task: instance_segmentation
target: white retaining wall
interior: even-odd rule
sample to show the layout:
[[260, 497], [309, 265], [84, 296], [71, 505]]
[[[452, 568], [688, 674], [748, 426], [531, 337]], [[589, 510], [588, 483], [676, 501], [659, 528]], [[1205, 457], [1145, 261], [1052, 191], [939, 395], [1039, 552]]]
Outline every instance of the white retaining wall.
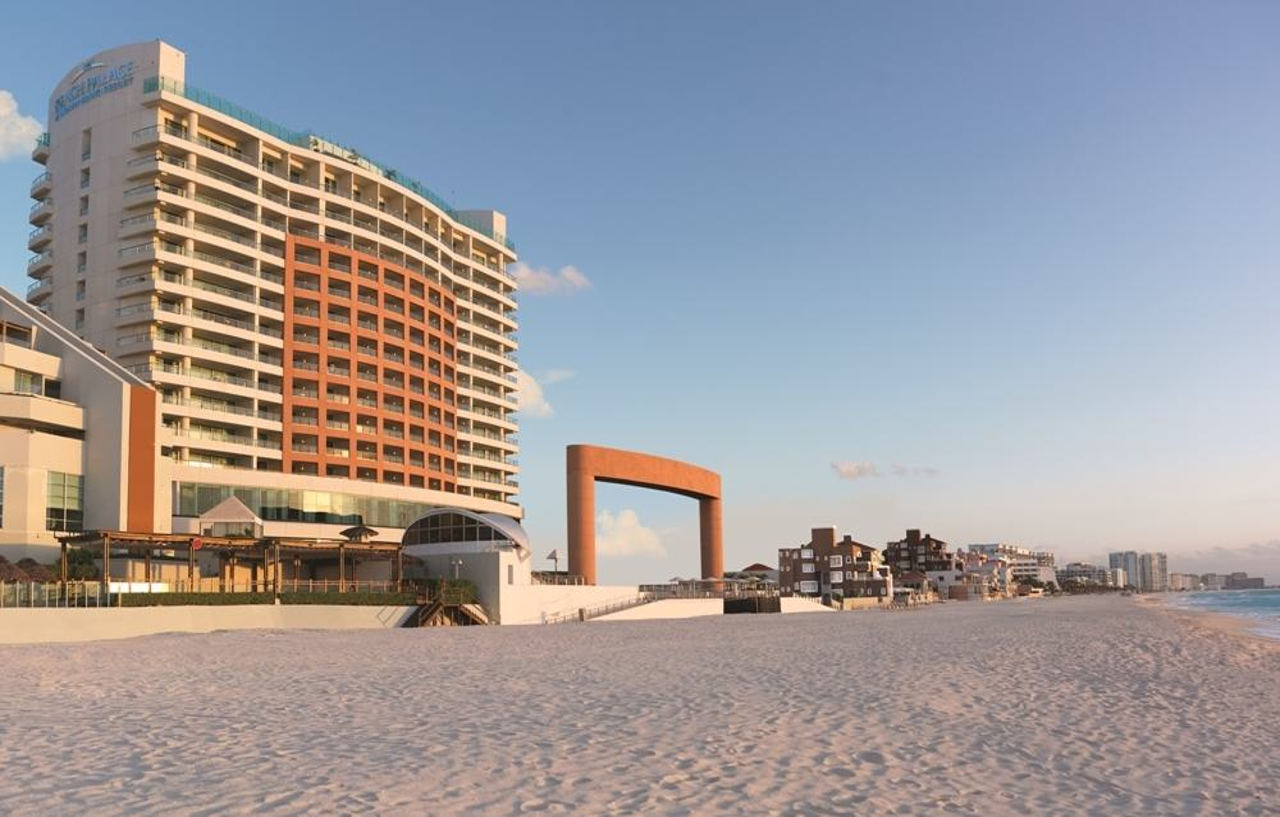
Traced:
[[250, 629], [381, 629], [398, 627], [416, 608], [411, 606], [291, 605], [254, 605], [202, 606], [162, 606], [129, 608], [47, 609], [37, 608], [0, 610], [0, 643], [7, 644], [93, 641], [126, 638], [169, 632], [204, 633], [219, 630]]

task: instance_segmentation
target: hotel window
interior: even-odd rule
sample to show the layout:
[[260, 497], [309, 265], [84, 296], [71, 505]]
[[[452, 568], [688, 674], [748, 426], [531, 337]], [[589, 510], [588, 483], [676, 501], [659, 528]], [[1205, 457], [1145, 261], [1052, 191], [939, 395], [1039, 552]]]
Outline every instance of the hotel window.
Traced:
[[86, 282], [83, 280], [77, 280], [75, 286], [75, 300], [78, 302], [84, 300], [86, 293]]
[[833, 571], [830, 576], [830, 583], [833, 585], [842, 584], [844, 581], [844, 575], [842, 571]]
[[14, 377], [14, 392], [21, 394], [31, 394], [38, 395], [43, 394], [43, 379], [41, 375], [21, 370], [15, 370]]
[[83, 476], [51, 471], [48, 474], [46, 504], [46, 530], [60, 532], [80, 532], [83, 528]]
[[843, 565], [843, 557], [840, 555], [830, 555], [830, 568], [841, 568]]
[[808, 559], [813, 559], [813, 549], [801, 549], [801, 558]]
[[88, 224], [80, 224], [78, 227], [78, 243], [82, 244], [87, 243], [88, 237]]
[[813, 563], [806, 562], [802, 564], [802, 573], [815, 573], [815, 567]]
[[79, 205], [79, 216], [87, 216], [89, 211], [89, 195], [80, 196]]
[[90, 187], [91, 176], [89, 168], [81, 169], [80, 178], [80, 188], [83, 189]]

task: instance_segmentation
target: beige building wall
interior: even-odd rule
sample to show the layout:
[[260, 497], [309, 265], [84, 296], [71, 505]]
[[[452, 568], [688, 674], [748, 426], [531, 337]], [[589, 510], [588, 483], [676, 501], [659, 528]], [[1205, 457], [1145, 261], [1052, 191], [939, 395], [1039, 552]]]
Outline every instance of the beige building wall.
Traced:
[[[113, 530], [130, 528], [130, 489], [136, 486], [144, 489], [144, 496], [135, 497], [134, 507], [152, 510], [150, 491], [157, 453], [153, 446], [131, 451], [129, 425], [132, 418], [153, 429], [157, 419], [146, 403], [150, 388], [71, 333], [7, 291], [0, 289], [0, 432], [0, 467], [4, 467], [4, 509], [0, 524], [0, 554], [12, 559], [27, 556], [47, 561], [57, 552], [56, 532], [46, 530], [48, 473], [59, 472], [83, 477], [83, 527]], [[58, 382], [59, 396], [18, 391], [19, 372]], [[133, 518], [134, 524], [151, 521]]]

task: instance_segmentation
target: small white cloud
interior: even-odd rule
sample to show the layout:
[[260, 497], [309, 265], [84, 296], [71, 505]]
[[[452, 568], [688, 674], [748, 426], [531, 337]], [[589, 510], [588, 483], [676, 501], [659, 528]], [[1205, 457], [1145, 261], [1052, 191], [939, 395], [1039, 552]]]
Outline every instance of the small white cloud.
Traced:
[[868, 462], [846, 461], [838, 461], [831, 464], [838, 477], [845, 480], [855, 480], [867, 477], [879, 476], [878, 470], [874, 463]]
[[[874, 463], [867, 461], [838, 461], [830, 464], [839, 479], [848, 480], [856, 480], [869, 477], [878, 477], [886, 475]], [[887, 475], [897, 477], [924, 477], [929, 478], [938, 476], [941, 472], [936, 468], [925, 466], [907, 466], [899, 464], [893, 464], [888, 467]]]
[[0, 161], [29, 154], [43, 130], [39, 121], [33, 117], [21, 114], [16, 100], [12, 93], [6, 90], [0, 89]]
[[562, 369], [553, 369], [547, 371], [541, 379], [542, 383], [549, 385], [573, 379], [576, 375], [575, 371]]
[[546, 399], [542, 385], [530, 374], [522, 370], [517, 370], [516, 375], [517, 411], [532, 417], [548, 418], [554, 415], [554, 409]]
[[894, 464], [890, 466], [891, 475], [902, 477], [924, 477], [929, 478], [938, 476], [940, 473], [939, 469], [927, 466], [906, 466], [898, 464]]
[[596, 520], [596, 543], [598, 552], [610, 556], [630, 556], [665, 557], [667, 552], [657, 531], [642, 524], [634, 510], [624, 508], [615, 516], [608, 510], [599, 510]]
[[574, 266], [564, 266], [555, 271], [545, 267], [532, 267], [522, 262], [518, 262], [507, 270], [517, 281], [518, 289], [527, 294], [536, 295], [567, 294], [591, 288], [592, 284], [588, 277]]

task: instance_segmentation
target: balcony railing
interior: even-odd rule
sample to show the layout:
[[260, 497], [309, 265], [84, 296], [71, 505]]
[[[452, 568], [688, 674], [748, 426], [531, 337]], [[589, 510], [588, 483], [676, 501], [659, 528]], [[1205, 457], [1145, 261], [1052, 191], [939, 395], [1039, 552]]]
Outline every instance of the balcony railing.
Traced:
[[[513, 251], [515, 246], [506, 236], [493, 230], [475, 218], [456, 210], [437, 194], [416, 180], [393, 169], [361, 157], [356, 153], [309, 132], [294, 131], [210, 92], [160, 75], [143, 80], [143, 94], [162, 92], [171, 93], [220, 112], [293, 145], [307, 149], [335, 153], [340, 152], [355, 157], [352, 161], [359, 166], [411, 191], [441, 210], [457, 223], [488, 237]], [[226, 154], [241, 161], [257, 166], [256, 160], [237, 150], [225, 149]], [[179, 131], [180, 138], [189, 138], [185, 131]], [[225, 147], [214, 142], [216, 149]]]

